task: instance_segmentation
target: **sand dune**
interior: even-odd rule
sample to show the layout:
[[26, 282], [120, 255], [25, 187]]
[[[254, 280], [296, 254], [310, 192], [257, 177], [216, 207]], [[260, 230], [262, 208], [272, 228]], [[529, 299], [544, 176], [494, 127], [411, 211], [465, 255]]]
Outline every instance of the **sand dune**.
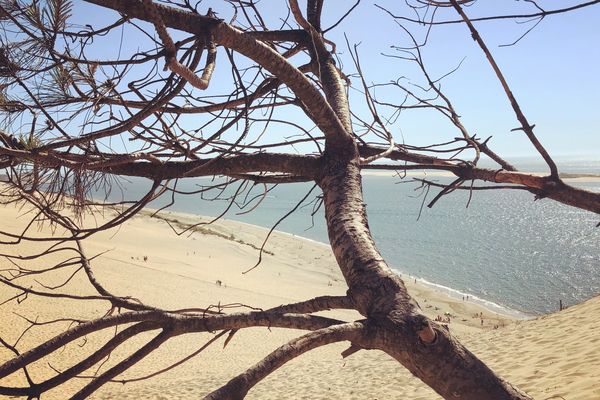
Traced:
[[[346, 289], [329, 247], [276, 232], [267, 245], [263, 263], [250, 273], [242, 274], [256, 263], [258, 247], [266, 233], [265, 229], [226, 220], [200, 229], [190, 235], [176, 236], [164, 220], [137, 216], [118, 230], [93, 236], [85, 246], [90, 255], [106, 252], [92, 262], [98, 279], [115, 294], [131, 295], [149, 304], [171, 309], [239, 304], [231, 310], [242, 310], [248, 306], [265, 308], [322, 295], [342, 295]], [[600, 399], [600, 299], [596, 298], [558, 313], [526, 321], [518, 321], [496, 314], [475, 304], [457, 299], [406, 278], [407, 285], [426, 313], [433, 318], [446, 312], [451, 314], [450, 330], [462, 339], [470, 349], [501, 374], [539, 399], [564, 398], [569, 400]], [[249, 393], [250, 399], [382, 399], [386, 398], [435, 399], [439, 397], [383, 352], [361, 351], [344, 360], [339, 354], [348, 346], [342, 343], [325, 347], [304, 355], [278, 370]], [[150, 380], [131, 383], [106, 385], [92, 398], [103, 399], [169, 399], [199, 397], [217, 387], [301, 332], [277, 329], [255, 328], [239, 332], [224, 350], [222, 340], [182, 366]], [[42, 320], [64, 317], [88, 318], [101, 316], [108, 308], [103, 302], [91, 301], [81, 305], [69, 300], [52, 301], [31, 298], [20, 304], [13, 301], [0, 307], [0, 337], [13, 343], [28, 323], [14, 313]], [[129, 378], [144, 376], [193, 352], [211, 338], [213, 334], [196, 334], [171, 340], [125, 375]], [[31, 372], [35, 379], [51, 376], [54, 368], [63, 369], [115, 333], [104, 332], [76, 343], [35, 365]], [[29, 331], [19, 342], [22, 350], [66, 329], [68, 322]], [[0, 208], [0, 218], [6, 231], [21, 225], [27, 220], [15, 218], [17, 211], [11, 208]], [[79, 274], [61, 290], [81, 294], [92, 293], [90, 285]], [[64, 399], [88, 380], [82, 378], [48, 394], [47, 399]], [[124, 346], [100, 367], [105, 370], [143, 341], [146, 336]], [[199, 217], [171, 213], [163, 215], [176, 227], [199, 221]], [[359, 318], [357, 313], [336, 310], [327, 314], [346, 320]], [[21, 385], [25, 377], [15, 374], [1, 381], [0, 385]], [[16, 250], [3, 246], [2, 251], [32, 252], [36, 245], [25, 243]], [[49, 281], [59, 283], [73, 270], [49, 276]], [[0, 285], [0, 303], [15, 293]], [[57, 255], [30, 267], [40, 268], [65, 255]], [[0, 363], [12, 357], [8, 350], [0, 349]], [[9, 267], [7, 261], [0, 258], [0, 269]], [[473, 315], [483, 313], [484, 325]]]
[[489, 331], [479, 335], [473, 335], [466, 339], [467, 346], [494, 369], [500, 372], [508, 379], [539, 399], [558, 398], [563, 397], [568, 400], [585, 400], [600, 399], [600, 297], [596, 297], [583, 303], [566, 309], [558, 313], [543, 316], [533, 320], [517, 322], [499, 331]]

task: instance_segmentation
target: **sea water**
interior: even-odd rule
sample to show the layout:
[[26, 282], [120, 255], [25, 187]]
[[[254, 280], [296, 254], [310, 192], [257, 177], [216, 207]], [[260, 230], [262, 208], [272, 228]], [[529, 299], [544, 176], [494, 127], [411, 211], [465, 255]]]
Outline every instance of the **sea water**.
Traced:
[[[440, 189], [431, 189], [427, 197], [416, 182], [396, 177], [367, 175], [363, 177], [364, 194], [370, 226], [377, 246], [389, 265], [395, 270], [459, 296], [467, 294], [491, 306], [509, 309], [532, 315], [557, 311], [560, 301], [567, 307], [600, 293], [600, 227], [596, 227], [600, 219], [598, 215], [546, 199], [534, 201], [533, 194], [520, 190], [474, 191], [469, 203], [469, 191], [456, 191], [443, 197], [430, 209], [425, 206]], [[249, 194], [247, 190], [235, 199], [212, 199], [218, 194], [215, 190], [199, 195], [177, 195], [168, 210], [216, 217], [229, 207], [224, 217], [270, 228], [296, 206], [313, 185], [308, 183], [279, 185], [262, 197], [263, 185], [256, 185]], [[324, 243], [328, 242], [322, 208], [315, 211], [321, 192], [316, 187], [303, 205], [276, 226], [277, 230], [294, 234]], [[124, 183], [126, 199], [134, 199], [150, 186], [149, 180], [135, 179]], [[600, 165], [597, 161], [584, 164], [580, 162], [560, 165], [563, 172], [600, 172]], [[211, 179], [180, 180], [177, 184], [177, 190], [193, 191], [215, 183]], [[600, 191], [600, 181], [580, 181], [572, 184], [594, 191]], [[170, 193], [148, 205], [153, 208], [163, 207], [172, 201]], [[226, 198], [232, 195], [237, 187], [233, 185], [219, 197]], [[449, 183], [452, 178], [432, 178], [442, 183]], [[113, 201], [120, 196], [114, 191], [110, 197]], [[249, 213], [244, 213], [258, 203], [261, 198], [260, 204]]]

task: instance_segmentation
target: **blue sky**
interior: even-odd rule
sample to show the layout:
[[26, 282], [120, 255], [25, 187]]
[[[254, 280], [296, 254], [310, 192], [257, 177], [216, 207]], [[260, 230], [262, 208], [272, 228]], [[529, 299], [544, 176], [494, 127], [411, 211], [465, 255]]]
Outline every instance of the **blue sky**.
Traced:
[[[476, 25], [503, 71], [526, 116], [536, 127], [535, 132], [551, 154], [558, 156], [578, 156], [586, 158], [600, 158], [600, 49], [600, 4], [566, 14], [550, 16], [516, 45], [509, 47], [498, 47], [517, 39], [532, 24], [518, 24], [514, 21], [481, 22]], [[435, 77], [445, 74], [464, 60], [460, 69], [444, 80], [442, 84], [469, 131], [481, 137], [493, 136], [491, 145], [504, 156], [528, 156], [536, 153], [522, 133], [509, 131], [518, 125], [507, 99], [486, 60], [465, 26], [456, 24], [437, 27], [432, 30], [423, 55], [430, 74]], [[360, 44], [358, 48], [367, 82], [383, 83], [406, 75], [411, 83], [419, 84], [424, 82], [410, 63], [382, 57], [380, 53], [394, 53], [390, 46], [408, 45], [407, 36], [387, 14], [372, 5], [376, 3], [399, 15], [413, 16], [402, 1], [367, 1], [363, 0], [350, 17], [327, 36], [338, 43], [337, 49], [347, 74], [355, 71], [345, 45], [344, 33], [351, 44]], [[447, 121], [430, 112], [404, 112], [391, 131], [400, 139], [412, 144], [426, 144], [444, 141], [460, 135]], [[524, 2], [480, 0], [477, 6], [466, 8], [470, 16], [534, 11], [532, 7]], [[325, 3], [323, 26], [328, 27], [355, 2], [331, 0]], [[110, 14], [77, 2], [77, 16], [82, 10], [89, 23], [98, 26], [109, 19]], [[274, 7], [280, 7], [284, 2], [263, 1], [258, 4], [270, 7], [265, 16], [275, 25], [281, 16]], [[364, 102], [358, 92], [351, 92], [351, 101], [356, 111], [365, 113]], [[548, 9], [575, 4], [572, 0], [538, 2]], [[199, 8], [203, 11], [213, 4], [215, 10], [220, 12], [224, 3], [204, 1]], [[399, 91], [380, 93], [387, 100], [398, 100], [403, 96]], [[439, 12], [439, 19], [457, 19], [455, 12], [450, 9]], [[115, 57], [118, 49], [113, 39], [105, 49], [105, 53]], [[422, 38], [425, 30], [416, 25], [406, 23], [416, 36]], [[124, 48], [138, 46], [137, 40], [126, 39]], [[228, 73], [221, 75], [217, 71], [217, 79], [227, 79]], [[219, 16], [228, 19], [223, 10]], [[356, 78], [352, 84], [360, 86]]]
[[[600, 156], [600, 46], [600, 5], [565, 14], [548, 17], [514, 47], [498, 47], [518, 38], [531, 24], [518, 24], [512, 21], [479, 22], [476, 26], [499, 64], [530, 123], [537, 125], [535, 131], [542, 142], [552, 154]], [[484, 56], [464, 25], [447, 25], [433, 28], [423, 54], [432, 76], [439, 76], [451, 70], [465, 57], [460, 69], [442, 82], [469, 131], [484, 137], [494, 135], [492, 143], [500, 153], [508, 155], [531, 155], [536, 154], [522, 134], [509, 131], [518, 125], [508, 101]], [[351, 42], [362, 42], [360, 48], [364, 69], [370, 81], [380, 81], [407, 74], [410, 68], [407, 64], [373, 57], [379, 52], [391, 52], [388, 46], [408, 43], [402, 32], [386, 15], [371, 9], [369, 3], [361, 4], [355, 14], [340, 28], [346, 31]], [[458, 136], [449, 126], [419, 113], [414, 116], [406, 116], [401, 129], [408, 143], [435, 141], [441, 135], [445, 137]], [[515, 12], [516, 1], [479, 1], [482, 7], [466, 9], [470, 16]], [[411, 16], [401, 2], [383, 1], [379, 3], [397, 14]], [[575, 3], [567, 1], [547, 1], [542, 3], [549, 9]], [[456, 14], [451, 9], [439, 14], [455, 20]], [[418, 83], [423, 81], [413, 74], [411, 81]], [[409, 28], [419, 27], [405, 24]]]

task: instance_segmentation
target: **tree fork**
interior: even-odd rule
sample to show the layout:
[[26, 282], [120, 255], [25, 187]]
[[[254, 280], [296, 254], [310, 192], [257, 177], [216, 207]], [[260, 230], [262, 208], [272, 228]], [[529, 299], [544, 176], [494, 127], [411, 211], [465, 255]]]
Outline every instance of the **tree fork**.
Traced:
[[420, 313], [420, 307], [408, 293], [402, 279], [390, 269], [376, 247], [371, 235], [362, 194], [360, 167], [356, 158], [347, 162], [333, 157], [324, 157], [323, 175], [317, 180], [324, 193], [325, 215], [330, 243], [336, 259], [349, 288], [348, 295], [358, 311], [366, 317], [373, 330], [366, 343], [355, 343], [363, 347], [380, 349], [395, 358], [413, 374], [446, 399], [480, 400], [484, 399], [513, 400], [532, 399], [503, 380], [441, 327]]

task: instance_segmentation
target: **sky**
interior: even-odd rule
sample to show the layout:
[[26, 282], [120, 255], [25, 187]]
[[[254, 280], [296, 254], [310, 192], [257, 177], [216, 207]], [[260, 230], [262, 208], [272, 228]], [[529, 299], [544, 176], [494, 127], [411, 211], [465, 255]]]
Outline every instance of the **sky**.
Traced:
[[[548, 17], [514, 47], [498, 47], [516, 40], [532, 24], [518, 24], [513, 21], [479, 22], [476, 26], [503, 72], [516, 98], [531, 124], [535, 124], [538, 137], [551, 153], [557, 155], [587, 155], [600, 157], [600, 48], [600, 4], [579, 11]], [[432, 76], [440, 76], [451, 70], [465, 58], [458, 71], [441, 82], [468, 130], [483, 138], [493, 134], [492, 143], [499, 153], [510, 155], [535, 155], [534, 151], [522, 134], [509, 131], [519, 125], [509, 103], [481, 50], [471, 38], [467, 28], [463, 24], [436, 27], [430, 34], [423, 56]], [[355, 14], [340, 28], [346, 31], [351, 42], [362, 42], [359, 50], [364, 51], [364, 69], [371, 81], [388, 79], [407, 74], [408, 64], [366, 55], [384, 52], [390, 53], [389, 46], [407, 44], [406, 35], [385, 15], [366, 10], [370, 5], [361, 3]], [[450, 129], [447, 123], [441, 124], [419, 113], [413, 116], [407, 116], [401, 129], [408, 142], [430, 141]], [[514, 1], [479, 0], [480, 8], [466, 8], [469, 16], [514, 13]], [[379, 2], [396, 14], [411, 16], [401, 2]], [[567, 1], [540, 1], [549, 9], [575, 3]], [[442, 15], [450, 19], [456, 19], [454, 11], [446, 10]], [[413, 74], [410, 80], [419, 83], [423, 81]], [[416, 26], [404, 24], [412, 29]], [[364, 21], [372, 22], [365, 26]]]
[[[520, 37], [532, 24], [503, 21], [479, 22], [476, 26], [496, 59], [521, 107], [542, 143], [552, 155], [600, 159], [600, 49], [600, 4], [565, 14], [547, 17], [538, 26], [515, 45], [507, 47], [499, 47]], [[494, 136], [490, 144], [498, 153], [510, 157], [536, 155], [535, 151], [521, 132], [510, 132], [519, 125], [499, 83], [483, 54], [463, 24], [437, 26], [430, 32], [427, 45], [421, 53], [432, 78], [442, 76], [462, 63], [459, 69], [442, 81], [442, 88], [452, 101], [468, 131], [481, 137]], [[402, 1], [382, 0], [373, 2], [363, 0], [346, 20], [325, 36], [337, 43], [337, 52], [345, 73], [350, 74], [356, 71], [349, 57], [345, 36], [351, 45], [357, 44], [363, 71], [368, 83], [386, 83], [403, 76], [406, 85], [422, 84], [423, 80], [412, 63], [383, 56], [381, 54], [400, 54], [391, 46], [408, 46], [408, 37], [389, 15], [373, 5], [378, 4], [397, 15], [415, 16]], [[461, 134], [446, 120], [430, 112], [412, 111], [403, 113], [391, 129], [398, 141], [419, 145], [446, 141]], [[469, 17], [535, 11], [531, 4], [521, 1], [479, 0], [476, 6], [465, 8]], [[76, 15], [97, 27], [110, 20], [114, 15], [76, 0]], [[325, 2], [323, 27], [331, 26], [355, 1], [330, 0]], [[257, 3], [266, 8], [265, 17], [275, 29], [285, 13], [282, 1], [264, 0]], [[123, 50], [111, 40], [103, 45], [107, 56], [137, 45], [136, 41], [126, 38]], [[350, 91], [352, 108], [366, 117], [364, 99], [359, 91]], [[378, 90], [374, 93], [382, 100], [400, 102], [403, 97], [402, 91]], [[537, 2], [548, 10], [577, 3], [571, 0]], [[419, 40], [424, 39], [426, 30], [415, 24], [403, 23]], [[202, 11], [211, 6], [219, 13], [224, 2], [204, 0], [198, 8]], [[437, 13], [437, 19], [457, 19], [454, 10], [446, 9]], [[229, 75], [216, 73], [217, 79], [227, 79]], [[226, 11], [221, 11], [220, 17], [227, 19]], [[360, 87], [359, 81], [353, 77], [353, 84]]]

